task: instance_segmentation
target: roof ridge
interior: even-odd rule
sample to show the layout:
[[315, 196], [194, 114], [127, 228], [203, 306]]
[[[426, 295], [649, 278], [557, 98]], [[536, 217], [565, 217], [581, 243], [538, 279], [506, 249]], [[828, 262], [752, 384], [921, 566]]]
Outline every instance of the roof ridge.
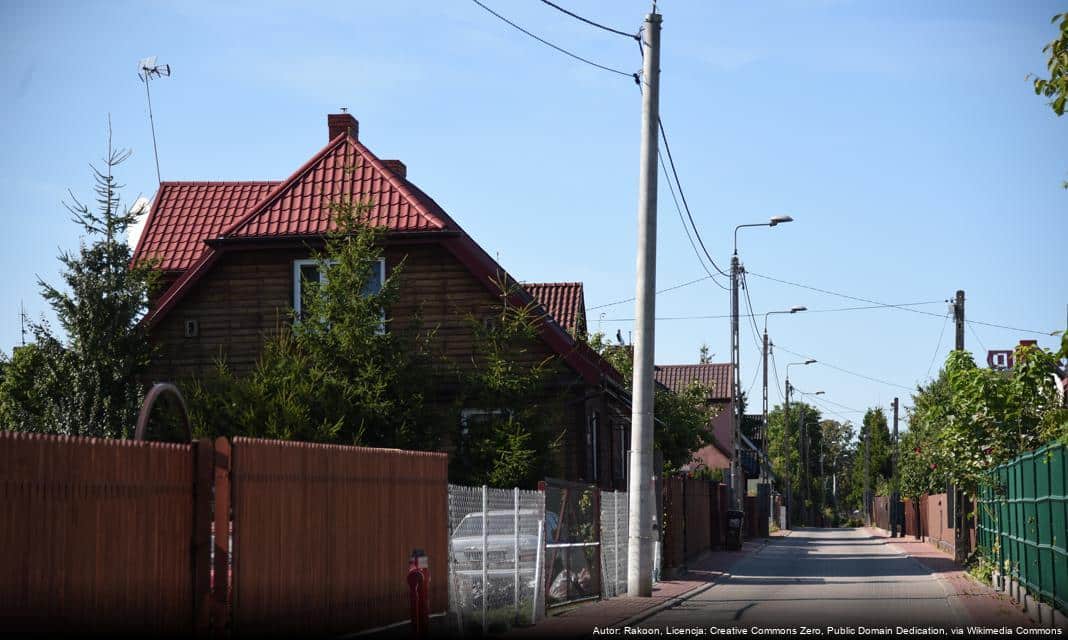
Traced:
[[160, 185], [178, 186], [195, 185], [235, 185], [252, 184], [257, 185], [272, 184], [276, 184], [282, 181], [275, 179], [253, 180], [242, 179], [240, 180], [199, 180], [191, 179], [189, 180], [174, 180], [162, 181]]
[[377, 170], [382, 173], [386, 180], [406, 198], [410, 201], [413, 207], [427, 222], [439, 229], [447, 228], [449, 222], [456, 223], [449, 218], [443, 220], [429, 211], [420, 197], [410, 191], [406, 178], [400, 178], [379, 158], [369, 149], [356, 139], [350, 137], [351, 142], [356, 146], [356, 150], [362, 154], [371, 164]]
[[273, 202], [290, 186], [309, 171], [330, 152], [337, 146], [344, 143], [349, 136], [346, 132], [342, 132], [315, 154], [292, 174], [284, 180], [279, 182], [273, 190], [268, 194], [243, 217], [219, 232], [218, 237], [225, 237], [235, 232], [265, 210]]

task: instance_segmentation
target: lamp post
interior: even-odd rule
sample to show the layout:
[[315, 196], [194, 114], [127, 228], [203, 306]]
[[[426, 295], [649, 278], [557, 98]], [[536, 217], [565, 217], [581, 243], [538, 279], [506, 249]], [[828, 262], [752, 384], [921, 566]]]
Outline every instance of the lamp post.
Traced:
[[740, 406], [741, 392], [739, 354], [739, 304], [738, 295], [739, 277], [741, 270], [737, 250], [738, 231], [742, 228], [757, 227], [774, 227], [782, 223], [792, 222], [793, 218], [785, 215], [772, 217], [768, 222], [737, 225], [734, 230], [733, 237], [734, 241], [731, 262], [731, 341], [732, 375], [732, 402], [733, 422], [732, 426], [733, 454], [731, 461], [731, 477], [732, 503], [736, 508], [741, 509], [743, 492], [741, 491], [740, 456], [741, 404]]
[[788, 444], [790, 440], [790, 427], [789, 404], [791, 389], [791, 385], [789, 379], [789, 367], [797, 365], [808, 365], [817, 362], [813, 358], [805, 361], [790, 363], [787, 364], [786, 369], [784, 415], [784, 422], [783, 449], [784, 453], [787, 457], [787, 463], [784, 467], [785, 482], [787, 490], [787, 509], [788, 529], [792, 523], [790, 521], [792, 517], [792, 480], [789, 473], [788, 454]]
[[762, 442], [765, 448], [768, 449], [766, 434], [768, 419], [768, 358], [770, 345], [767, 328], [768, 320], [768, 316], [776, 314], [791, 314], [806, 311], [808, 307], [802, 306], [795, 306], [787, 310], [765, 312], [764, 316], [762, 349], [763, 391], [762, 413], [764, 433], [762, 433]]
[[[807, 506], [811, 499], [811, 484], [810, 443], [804, 419], [804, 413], [801, 414], [799, 422], [799, 430], [800, 448], [802, 459], [802, 471], [801, 475], [802, 487], [802, 513], [803, 523], [807, 526], [813, 522], [811, 507]], [[824, 390], [808, 393], [798, 390], [799, 394], [803, 397], [807, 395], [824, 395]]]

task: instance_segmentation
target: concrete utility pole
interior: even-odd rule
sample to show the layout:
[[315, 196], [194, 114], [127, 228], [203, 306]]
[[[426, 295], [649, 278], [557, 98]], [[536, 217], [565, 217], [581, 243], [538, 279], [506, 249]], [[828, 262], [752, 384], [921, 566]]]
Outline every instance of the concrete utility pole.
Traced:
[[654, 11], [646, 16], [641, 44], [643, 51], [642, 129], [639, 183], [637, 267], [631, 450], [629, 493], [628, 595], [634, 597], [650, 597], [652, 592], [653, 548], [653, 523], [656, 501], [653, 490], [654, 408], [654, 376], [656, 229], [660, 33], [662, 16]]
[[[890, 523], [891, 537], [897, 537], [898, 533], [898, 513], [900, 498], [900, 494], [899, 479], [897, 475], [899, 471], [898, 464], [898, 433], [899, 411], [899, 398], [895, 397], [893, 401], [893, 434], [892, 432], [893, 449], [891, 459], [891, 485], [890, 508]], [[905, 534], [902, 530], [901, 537]]]
[[865, 430], [864, 444], [865, 448], [865, 466], [864, 489], [864, 502], [865, 520], [866, 526], [871, 526], [871, 489], [870, 484], [871, 438], [870, 429]]
[[[965, 502], [967, 498], [960, 486], [952, 486], [953, 510], [952, 519], [955, 534], [954, 555], [956, 563], [964, 563], [970, 551], [970, 541], [967, 531], [967, 516], [968, 508]], [[953, 306], [956, 332], [955, 349], [959, 351], [965, 350], [964, 337], [965, 315], [965, 292], [957, 289]]]
[[790, 441], [790, 401], [791, 387], [788, 376], [785, 383], [784, 405], [783, 442], [784, 461], [783, 472], [783, 479], [786, 489], [786, 502], [787, 528], [792, 529], [794, 518], [792, 512], [792, 480], [790, 476], [790, 451], [789, 447]]
[[734, 441], [733, 454], [731, 461], [731, 502], [735, 509], [742, 509], [742, 501], [745, 491], [741, 486], [740, 461], [741, 450], [740, 439], [742, 413], [741, 400], [740, 373], [739, 316], [739, 261], [736, 250], [731, 259], [731, 344], [732, 378], [732, 437]]

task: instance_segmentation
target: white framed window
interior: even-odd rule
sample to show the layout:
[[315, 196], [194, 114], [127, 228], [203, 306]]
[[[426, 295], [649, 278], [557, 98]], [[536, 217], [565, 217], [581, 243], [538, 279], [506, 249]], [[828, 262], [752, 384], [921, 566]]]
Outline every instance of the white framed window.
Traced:
[[[303, 283], [307, 282], [324, 283], [328, 280], [325, 274], [319, 269], [320, 261], [313, 259], [298, 259], [293, 262], [293, 307], [297, 318], [303, 317], [303, 313], [305, 290]], [[385, 259], [379, 258], [371, 272], [371, 276], [360, 295], [372, 295], [378, 293], [382, 288], [385, 278]], [[379, 329], [380, 333], [384, 332], [385, 313], [383, 309], [382, 316], [382, 323]], [[331, 265], [336, 264], [336, 261], [326, 261]]]

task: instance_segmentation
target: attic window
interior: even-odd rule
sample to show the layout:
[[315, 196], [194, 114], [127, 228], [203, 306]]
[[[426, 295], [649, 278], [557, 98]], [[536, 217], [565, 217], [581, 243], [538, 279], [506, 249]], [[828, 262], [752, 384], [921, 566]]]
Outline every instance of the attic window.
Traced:
[[[326, 274], [320, 272], [320, 262], [313, 259], [294, 260], [293, 267], [293, 307], [297, 317], [302, 319], [308, 292], [304, 284], [309, 282], [320, 283], [326, 282]], [[379, 292], [385, 279], [385, 259], [378, 259], [369, 279], [360, 295], [373, 295]], [[384, 324], [385, 318], [383, 313], [383, 324], [380, 328], [380, 332], [384, 332]], [[331, 265], [336, 263], [329, 261]]]

